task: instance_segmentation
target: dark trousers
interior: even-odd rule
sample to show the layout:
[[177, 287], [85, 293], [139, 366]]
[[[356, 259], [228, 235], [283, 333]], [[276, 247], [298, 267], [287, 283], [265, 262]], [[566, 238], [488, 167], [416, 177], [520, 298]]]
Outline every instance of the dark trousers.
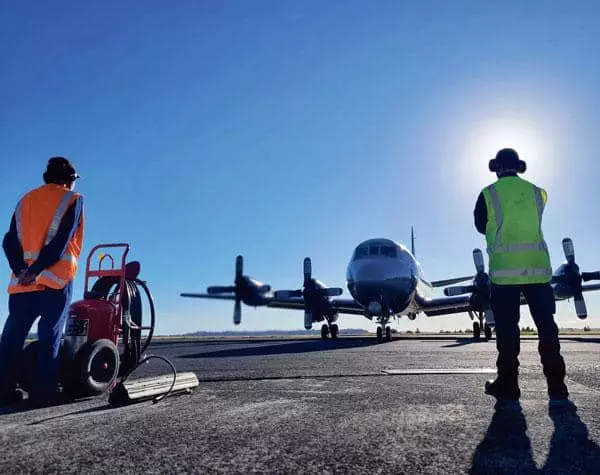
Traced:
[[560, 345], [558, 335], [558, 329], [553, 317], [556, 310], [553, 289], [549, 284], [499, 285], [492, 284], [491, 293], [491, 307], [494, 313], [498, 356], [497, 361], [498, 377], [510, 384], [516, 384], [519, 364], [518, 357], [520, 350], [520, 333], [519, 329], [520, 309], [520, 294], [523, 293], [538, 331], [539, 339], [538, 349], [546, 378], [550, 387], [562, 384], [565, 376], [565, 364], [560, 352]]
[[59, 367], [59, 352], [61, 339], [64, 326], [68, 317], [68, 308], [71, 300], [72, 284], [70, 284], [63, 290], [50, 290], [13, 294], [9, 296], [9, 315], [6, 321], [0, 341], [0, 393], [4, 393], [15, 389], [17, 374], [25, 340], [35, 321], [39, 315], [38, 329], [39, 351], [35, 374], [33, 390], [36, 396], [43, 396], [55, 392], [58, 385]]

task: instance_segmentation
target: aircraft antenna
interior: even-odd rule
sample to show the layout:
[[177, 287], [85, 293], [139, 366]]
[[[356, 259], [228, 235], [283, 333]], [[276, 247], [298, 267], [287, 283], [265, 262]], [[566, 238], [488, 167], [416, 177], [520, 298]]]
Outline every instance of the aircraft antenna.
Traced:
[[415, 257], [416, 257], [415, 248], [415, 243], [414, 228], [415, 227], [411, 226], [411, 254]]

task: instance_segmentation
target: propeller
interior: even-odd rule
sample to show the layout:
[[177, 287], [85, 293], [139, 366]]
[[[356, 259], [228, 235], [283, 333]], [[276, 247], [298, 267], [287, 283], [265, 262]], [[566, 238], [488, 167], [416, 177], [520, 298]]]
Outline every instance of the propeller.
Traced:
[[562, 243], [563, 251], [567, 262], [558, 269], [556, 274], [553, 278], [553, 283], [563, 284], [567, 286], [567, 291], [570, 290], [574, 301], [575, 310], [578, 318], [583, 319], [587, 318], [587, 308], [585, 300], [583, 296], [582, 287], [582, 282], [586, 282], [592, 280], [600, 280], [600, 272], [584, 272], [580, 273], [580, 269], [576, 262], [573, 241], [569, 238], [563, 238]]
[[310, 258], [306, 257], [303, 262], [303, 268], [304, 280], [302, 289], [290, 290], [279, 290], [274, 293], [275, 298], [279, 300], [286, 300], [292, 298], [296, 298], [303, 297], [305, 301], [304, 323], [305, 329], [311, 329], [313, 320], [312, 303], [317, 299], [325, 297], [333, 297], [341, 295], [344, 291], [340, 288], [329, 288], [312, 278], [312, 263]]
[[444, 295], [449, 296], [457, 296], [475, 292], [482, 284], [484, 286], [487, 275], [485, 272], [483, 255], [480, 249], [473, 249], [473, 261], [477, 273], [475, 277], [473, 285], [463, 286], [455, 286], [444, 288]]
[[235, 277], [233, 286], [212, 286], [207, 288], [207, 294], [215, 294], [234, 293], [235, 299], [233, 317], [233, 322], [236, 326], [240, 324], [242, 315], [241, 304], [245, 297], [257, 294], [263, 294], [269, 292], [271, 287], [253, 280], [248, 277], [243, 275], [243, 256], [237, 255], [235, 263]]

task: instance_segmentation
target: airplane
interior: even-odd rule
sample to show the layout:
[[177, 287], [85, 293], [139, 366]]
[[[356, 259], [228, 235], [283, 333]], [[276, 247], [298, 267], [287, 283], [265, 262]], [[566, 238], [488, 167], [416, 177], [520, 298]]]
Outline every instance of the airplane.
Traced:
[[[338, 314], [362, 315], [377, 324], [376, 339], [380, 342], [393, 340], [389, 319], [406, 316], [413, 321], [421, 312], [430, 317], [462, 313], [468, 313], [473, 323], [473, 339], [479, 341], [483, 329], [485, 340], [491, 339], [494, 325], [493, 313], [490, 307], [490, 290], [491, 280], [484, 268], [483, 254], [480, 249], [473, 249], [473, 259], [476, 271], [475, 275], [430, 282], [425, 279], [420, 265], [415, 256], [414, 233], [411, 229], [411, 250], [391, 239], [381, 238], [370, 239], [360, 243], [353, 251], [346, 273], [347, 287], [352, 299], [338, 298], [344, 291], [340, 288], [330, 288], [312, 277], [312, 263], [309, 257], [304, 259], [304, 281], [301, 289], [272, 291], [271, 287], [243, 274], [243, 256], [236, 256], [234, 285], [208, 287], [206, 293], [180, 293], [181, 297], [230, 300], [234, 302], [233, 323], [238, 326], [241, 322], [241, 303], [255, 307], [263, 306], [272, 308], [304, 310], [304, 329], [311, 330], [314, 323], [323, 322], [321, 329], [321, 339], [337, 339], [339, 333]], [[600, 272], [581, 272], [575, 261], [574, 248], [571, 238], [563, 238], [562, 245], [566, 261], [554, 271], [551, 281], [556, 300], [573, 299], [577, 316], [581, 319], [587, 318], [587, 310], [582, 292], [600, 290], [600, 284], [581, 284], [591, 280], [600, 280]], [[433, 289], [444, 287], [444, 297], [431, 297]], [[470, 280], [470, 286], [453, 286]], [[527, 303], [522, 295], [521, 304]]]

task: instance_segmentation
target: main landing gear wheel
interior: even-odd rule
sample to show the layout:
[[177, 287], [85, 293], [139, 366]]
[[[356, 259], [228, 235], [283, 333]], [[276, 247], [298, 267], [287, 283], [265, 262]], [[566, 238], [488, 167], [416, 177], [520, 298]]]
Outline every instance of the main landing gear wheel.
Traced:
[[324, 324], [323, 324], [321, 328], [321, 337], [324, 341], [325, 340], [329, 338], [329, 330], [330, 332], [328, 325]]
[[378, 326], [376, 332], [377, 342], [380, 343], [383, 341], [383, 331], [382, 327]]
[[391, 327], [387, 326], [385, 330], [386, 336], [386, 341], [391, 342], [392, 340], [392, 336]]
[[473, 324], [473, 337], [474, 341], [480, 341], [481, 331], [481, 327], [478, 321], [474, 321]]
[[485, 340], [488, 341], [492, 338], [492, 329], [490, 325], [486, 323], [484, 325], [484, 332]]
[[336, 340], [338, 337], [339, 332], [339, 328], [337, 324], [332, 324], [330, 327], [331, 338], [332, 340]]

